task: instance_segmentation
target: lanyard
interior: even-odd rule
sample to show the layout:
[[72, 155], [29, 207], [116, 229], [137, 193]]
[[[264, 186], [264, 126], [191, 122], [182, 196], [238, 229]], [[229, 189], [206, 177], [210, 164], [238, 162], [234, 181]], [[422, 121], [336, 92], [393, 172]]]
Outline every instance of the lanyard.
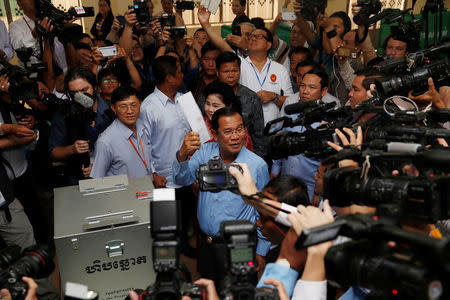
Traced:
[[266, 74], [262, 83], [261, 83], [260, 79], [258, 75], [258, 72], [256, 71], [256, 67], [255, 67], [252, 62], [251, 65], [258, 81], [260, 85], [261, 88], [261, 90], [267, 78], [269, 71], [270, 71], [271, 61], [270, 61], [268, 66]]
[[33, 31], [33, 30], [30, 26], [26, 19], [25, 20], [25, 15], [24, 18], [23, 18], [27, 26], [30, 30], [32, 33]]
[[145, 156], [144, 149], [143, 145], [142, 138], [140, 138], [140, 143], [142, 150], [143, 155], [144, 157], [142, 157], [135, 145], [131, 139], [131, 137], [127, 139], [129, 140], [129, 141], [133, 147], [135, 151], [143, 163], [148, 174], [150, 174], [149, 171], [146, 160], [145, 161]]

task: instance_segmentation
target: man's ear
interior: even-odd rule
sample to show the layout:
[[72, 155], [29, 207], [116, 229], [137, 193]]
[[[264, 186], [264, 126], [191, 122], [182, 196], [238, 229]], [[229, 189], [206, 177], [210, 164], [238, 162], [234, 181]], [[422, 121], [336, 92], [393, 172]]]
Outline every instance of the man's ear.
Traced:
[[322, 96], [322, 97], [326, 95], [328, 91], [328, 87], [324, 87], [326, 88], [323, 88], [321, 92]]
[[110, 107], [111, 109], [114, 113], [115, 114], [117, 115], [115, 105], [111, 104]]

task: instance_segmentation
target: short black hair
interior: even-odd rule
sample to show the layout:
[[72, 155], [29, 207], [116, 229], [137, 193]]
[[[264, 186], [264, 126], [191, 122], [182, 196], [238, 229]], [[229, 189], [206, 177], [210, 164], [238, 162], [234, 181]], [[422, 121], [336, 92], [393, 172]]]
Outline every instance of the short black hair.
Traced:
[[214, 131], [217, 131], [219, 128], [219, 120], [221, 117], [228, 116], [234, 116], [232, 115], [238, 114], [243, 120], [242, 114], [234, 108], [232, 107], [225, 107], [218, 110], [213, 114], [211, 122], [211, 126]]
[[336, 11], [338, 12], [334, 12], [331, 16], [330, 14], [329, 18], [339, 18], [343, 21], [344, 29], [343, 35], [351, 30], [351, 22], [350, 18], [347, 13], [346, 13], [342, 11]]
[[95, 89], [97, 85], [97, 82], [95, 74], [88, 68], [84, 66], [79, 66], [69, 70], [66, 75], [64, 81], [64, 85], [66, 93], [69, 93], [69, 83], [74, 80], [79, 79], [83, 79], [87, 81], [88, 83], [92, 85], [93, 89]]
[[303, 54], [307, 55], [306, 59], [312, 59], [311, 51], [307, 48], [302, 46], [298, 46], [293, 48], [289, 51], [288, 57], [289, 55], [289, 59], [291, 59], [292, 55], [295, 54]]
[[257, 29], [261, 29], [265, 28], [265, 26], [264, 19], [263, 19], [259, 17], [255, 17], [250, 19], [250, 23], [252, 23], [255, 27]]
[[158, 57], [154, 60], [153, 65], [153, 69], [152, 69], [156, 84], [161, 84], [165, 82], [167, 76], [170, 75], [174, 77], [176, 76], [177, 68], [178, 67], [177, 63], [177, 59], [174, 57], [166, 55]]
[[212, 51], [218, 50], [219, 52], [219, 48], [217, 48], [215, 44], [210, 40], [209, 40], [202, 46], [201, 51], [201, 56], [203, 57], [207, 52]]
[[86, 49], [84, 50], [92, 51], [91, 47], [86, 43], [82, 42], [77, 42], [73, 43], [73, 46], [75, 50]]
[[238, 98], [235, 94], [233, 88], [227, 84], [218, 80], [214, 80], [214, 81], [207, 85], [204, 90], [205, 99], [212, 94], [216, 94], [220, 95], [221, 100], [226, 107], [233, 107], [236, 111], [242, 112], [241, 104]]
[[317, 63], [311, 58], [307, 58], [307, 59], [298, 63], [296, 67], [296, 73], [298, 70], [298, 68], [308, 66], [312, 66], [314, 68], [320, 68], [320, 65]]
[[198, 28], [194, 33], [194, 35], [198, 32], [205, 32], [205, 33], [207, 32], [203, 29], [205, 28], [200, 27], [202, 28]]
[[99, 86], [101, 83], [101, 82], [106, 76], [111, 75], [115, 76], [118, 80], [119, 78], [119, 77], [117, 73], [116, 69], [109, 67], [103, 69], [98, 72], [97, 79]]
[[266, 190], [277, 197], [279, 202], [282, 202], [295, 207], [302, 205], [306, 206], [310, 205], [310, 203], [306, 185], [303, 181], [296, 177], [291, 175], [281, 175], [270, 180], [264, 188]]
[[245, 7], [246, 5], [246, 0], [239, 0], [241, 6]]
[[273, 36], [270, 30], [265, 27], [261, 28], [256, 28], [262, 30], [266, 32], [267, 41], [271, 43], [273, 46]]
[[216, 59], [216, 66], [217, 70], [220, 70], [221, 66], [226, 63], [235, 62], [237, 62], [240, 69], [241, 62], [239, 58], [236, 53], [229, 51], [224, 51], [226, 52], [221, 52]]
[[385, 55], [386, 51], [387, 45], [390, 39], [398, 40], [403, 42], [407, 44], [406, 49], [407, 52], [409, 53], [413, 53], [417, 51], [417, 50], [421, 48], [415, 43], [410, 40], [408, 36], [403, 36], [397, 35], [395, 36], [391, 34], [387, 37], [386, 38], [383, 43], [382, 48]]
[[120, 86], [114, 90], [111, 96], [111, 104], [114, 104], [118, 102], [128, 98], [134, 95], [136, 98], [138, 93], [137, 90], [130, 86]]
[[321, 68], [314, 67], [314, 68], [303, 75], [303, 79], [307, 74], [313, 74], [319, 77], [320, 78], [321, 90], [322, 90], [327, 87], [328, 87], [329, 82], [329, 78], [326, 72]]

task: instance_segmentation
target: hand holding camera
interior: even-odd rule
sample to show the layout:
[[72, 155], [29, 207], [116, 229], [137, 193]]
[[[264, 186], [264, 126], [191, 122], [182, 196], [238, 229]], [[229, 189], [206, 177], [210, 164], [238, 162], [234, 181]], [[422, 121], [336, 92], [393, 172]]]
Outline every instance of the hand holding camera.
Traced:
[[[25, 300], [38, 300], [36, 294], [38, 286], [35, 281], [31, 278], [25, 276], [21, 278], [28, 286], [28, 291], [24, 299]], [[12, 300], [12, 296], [8, 289], [2, 289], [0, 292], [1, 299]]]

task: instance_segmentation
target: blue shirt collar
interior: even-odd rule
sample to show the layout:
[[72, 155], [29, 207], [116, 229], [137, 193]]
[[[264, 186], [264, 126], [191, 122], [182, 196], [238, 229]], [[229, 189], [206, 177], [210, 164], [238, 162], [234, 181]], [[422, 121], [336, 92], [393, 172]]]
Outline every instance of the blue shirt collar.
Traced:
[[[134, 132], [131, 130], [118, 119], [116, 118], [114, 121], [114, 123], [118, 131], [118, 134], [127, 140], [132, 136], [134, 135]], [[136, 126], [138, 137], [135, 138], [137, 139], [142, 136], [144, 131], [144, 127], [139, 117], [136, 123]]]
[[[166, 106], [168, 102], [169, 102], [173, 103], [171, 99], [165, 94], [158, 89], [158, 87], [155, 87], [154, 94], [161, 102], [164, 105], [162, 106]], [[177, 92], [175, 96], [175, 103], [177, 103], [177, 98], [182, 95], [180, 92]]]

